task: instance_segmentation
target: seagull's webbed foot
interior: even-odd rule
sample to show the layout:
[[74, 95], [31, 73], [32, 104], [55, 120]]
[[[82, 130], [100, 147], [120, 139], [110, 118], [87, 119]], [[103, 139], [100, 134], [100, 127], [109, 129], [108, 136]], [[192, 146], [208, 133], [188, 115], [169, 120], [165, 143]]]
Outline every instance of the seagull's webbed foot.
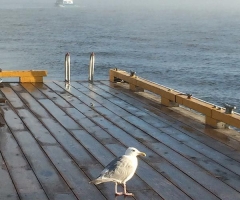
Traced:
[[115, 196], [120, 196], [124, 194], [123, 192], [115, 192]]
[[133, 193], [129, 193], [125, 192], [127, 193], [122, 193], [126, 196], [134, 196], [134, 194]]
[[127, 183], [123, 184], [124, 188], [124, 193], [122, 193], [126, 196], [134, 196], [134, 194], [132, 193], [128, 193], [126, 190], [126, 184]]
[[126, 190], [126, 184], [123, 184], [124, 190], [124, 192], [117, 192], [117, 185], [119, 184], [115, 183], [115, 196], [119, 196], [123, 195], [126, 196], [134, 196], [134, 194], [132, 193], [128, 193]]

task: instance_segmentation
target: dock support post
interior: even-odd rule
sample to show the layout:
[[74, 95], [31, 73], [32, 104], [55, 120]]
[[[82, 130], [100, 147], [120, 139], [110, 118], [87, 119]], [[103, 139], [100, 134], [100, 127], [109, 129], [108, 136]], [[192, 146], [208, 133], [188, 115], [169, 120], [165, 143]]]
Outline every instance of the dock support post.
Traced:
[[92, 52], [90, 56], [89, 71], [89, 80], [88, 78], [89, 82], [93, 83], [94, 69], [95, 60], [95, 56], [93, 52]]
[[213, 117], [205, 116], [205, 124], [209, 125], [215, 128], [221, 129], [222, 128], [226, 128], [226, 124], [217, 120], [212, 118]]
[[65, 56], [65, 82], [71, 83], [70, 82], [70, 53], [67, 53]]

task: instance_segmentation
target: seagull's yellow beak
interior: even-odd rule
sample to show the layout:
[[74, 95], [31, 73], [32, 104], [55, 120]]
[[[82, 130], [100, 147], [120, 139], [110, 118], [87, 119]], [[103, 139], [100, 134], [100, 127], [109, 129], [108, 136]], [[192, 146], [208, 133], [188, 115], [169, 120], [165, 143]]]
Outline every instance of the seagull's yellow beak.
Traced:
[[147, 155], [143, 152], [139, 152], [138, 155], [146, 157], [145, 156]]

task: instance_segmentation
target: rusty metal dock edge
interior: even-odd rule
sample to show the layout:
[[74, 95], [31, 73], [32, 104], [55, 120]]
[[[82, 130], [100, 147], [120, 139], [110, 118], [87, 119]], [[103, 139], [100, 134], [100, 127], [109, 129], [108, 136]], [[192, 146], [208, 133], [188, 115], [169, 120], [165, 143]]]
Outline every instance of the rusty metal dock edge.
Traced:
[[183, 106], [194, 110], [205, 115], [205, 123], [215, 128], [221, 128], [225, 127], [225, 124], [238, 128], [240, 128], [240, 114], [236, 113], [227, 114], [223, 108], [214, 105], [196, 98], [187, 95], [174, 90], [152, 82], [139, 77], [122, 70], [116, 69], [110, 69], [109, 74], [109, 81], [114, 82], [121, 80], [129, 84], [130, 90], [135, 91], [142, 91], [147, 90], [151, 92], [161, 96], [161, 104], [166, 106], [179, 105], [179, 104]]

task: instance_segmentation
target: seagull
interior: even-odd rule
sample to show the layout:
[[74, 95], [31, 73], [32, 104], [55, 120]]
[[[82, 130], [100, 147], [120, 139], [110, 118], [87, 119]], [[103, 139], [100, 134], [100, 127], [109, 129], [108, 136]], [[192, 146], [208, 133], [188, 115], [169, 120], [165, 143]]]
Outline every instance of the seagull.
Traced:
[[[92, 183], [96, 185], [99, 184], [106, 182], [114, 182], [115, 184], [115, 195], [118, 196], [122, 195], [129, 196], [134, 196], [133, 193], [128, 193], [126, 190], [126, 182], [132, 178], [137, 168], [138, 164], [137, 155], [146, 156], [146, 154], [137, 150], [137, 149], [133, 147], [129, 147], [126, 151], [125, 154], [115, 159], [109, 163], [96, 179], [91, 181], [90, 183]], [[118, 192], [117, 189], [118, 184], [122, 184], [123, 185], [124, 191], [122, 192]]]

